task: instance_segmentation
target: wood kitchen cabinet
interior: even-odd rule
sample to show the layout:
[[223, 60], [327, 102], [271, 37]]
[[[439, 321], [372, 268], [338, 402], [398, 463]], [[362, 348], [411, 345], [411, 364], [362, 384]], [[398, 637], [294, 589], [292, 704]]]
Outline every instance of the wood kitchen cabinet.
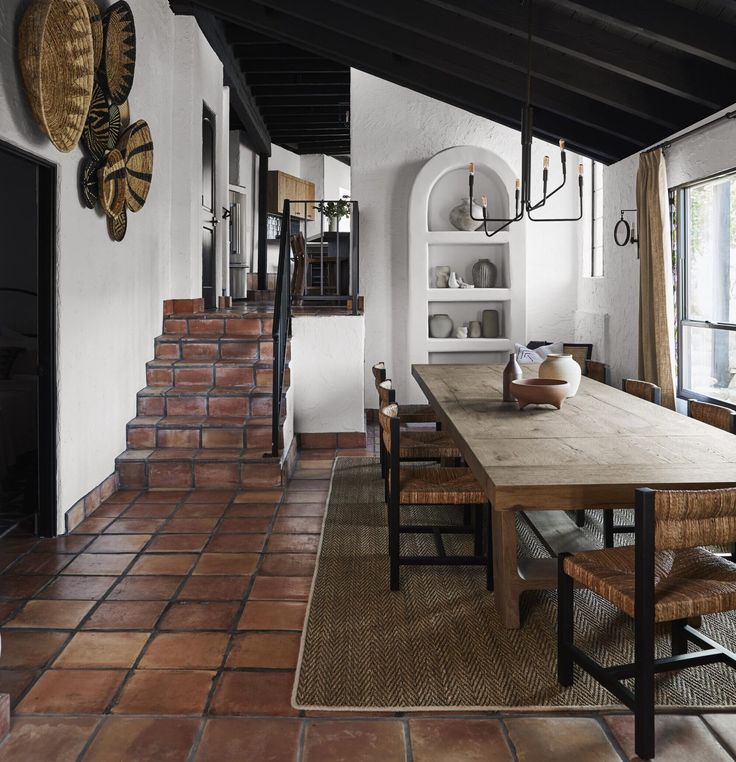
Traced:
[[[268, 212], [274, 214], [283, 214], [283, 200], [297, 201], [310, 200], [315, 199], [315, 185], [311, 182], [280, 171], [268, 171]], [[304, 204], [292, 204], [290, 216], [305, 219], [305, 211]], [[316, 212], [314, 208], [315, 203], [308, 203], [306, 207], [306, 219], [314, 220]]]

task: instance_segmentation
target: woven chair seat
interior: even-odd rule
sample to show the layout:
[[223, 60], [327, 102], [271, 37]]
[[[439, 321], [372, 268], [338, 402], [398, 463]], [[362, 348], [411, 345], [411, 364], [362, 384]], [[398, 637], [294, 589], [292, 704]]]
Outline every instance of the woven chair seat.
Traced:
[[418, 404], [399, 405], [399, 414], [402, 424], [409, 423], [434, 423], [437, 419], [437, 415], [430, 405]]
[[[680, 550], [657, 551], [655, 555], [655, 618], [658, 623], [736, 609], [736, 564], [702, 548], [689, 548]], [[635, 563], [635, 549], [633, 545], [613, 548], [575, 553], [564, 560], [564, 570], [573, 579], [608, 600], [629, 615], [634, 617]]]
[[454, 441], [448, 434], [442, 432], [430, 431], [404, 430], [401, 435], [399, 453], [401, 458], [426, 458], [430, 459], [443, 458], [460, 458], [461, 454]]
[[486, 502], [486, 496], [469, 468], [432, 466], [424, 467], [407, 467], [401, 466], [400, 504], [460, 504], [481, 504]]

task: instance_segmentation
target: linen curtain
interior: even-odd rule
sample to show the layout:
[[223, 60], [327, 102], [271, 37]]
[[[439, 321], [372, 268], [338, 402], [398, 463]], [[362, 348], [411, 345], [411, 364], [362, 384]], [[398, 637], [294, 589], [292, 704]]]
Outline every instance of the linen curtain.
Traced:
[[668, 191], [665, 160], [661, 148], [640, 155], [636, 186], [639, 227], [640, 277], [639, 344], [639, 373], [642, 380], [654, 383], [661, 387], [662, 405], [675, 410], [674, 357], [674, 315], [671, 241], [669, 227]]

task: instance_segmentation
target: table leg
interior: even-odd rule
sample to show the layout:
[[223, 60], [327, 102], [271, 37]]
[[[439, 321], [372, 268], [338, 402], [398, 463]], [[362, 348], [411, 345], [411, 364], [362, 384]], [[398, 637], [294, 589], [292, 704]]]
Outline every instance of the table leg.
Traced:
[[518, 573], [517, 550], [518, 541], [516, 528], [515, 515], [514, 511], [500, 511], [492, 509], [494, 586], [496, 606], [502, 623], [506, 628], [520, 629], [520, 617], [519, 604], [520, 590]]

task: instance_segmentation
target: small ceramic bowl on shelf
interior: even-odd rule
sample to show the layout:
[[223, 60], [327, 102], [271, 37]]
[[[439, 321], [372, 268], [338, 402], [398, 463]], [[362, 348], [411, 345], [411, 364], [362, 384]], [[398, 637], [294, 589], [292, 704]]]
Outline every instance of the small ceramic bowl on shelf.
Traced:
[[569, 382], [555, 379], [536, 379], [524, 379], [512, 381], [510, 387], [511, 394], [517, 400], [519, 411], [531, 404], [549, 404], [559, 409], [567, 396], [570, 388]]

